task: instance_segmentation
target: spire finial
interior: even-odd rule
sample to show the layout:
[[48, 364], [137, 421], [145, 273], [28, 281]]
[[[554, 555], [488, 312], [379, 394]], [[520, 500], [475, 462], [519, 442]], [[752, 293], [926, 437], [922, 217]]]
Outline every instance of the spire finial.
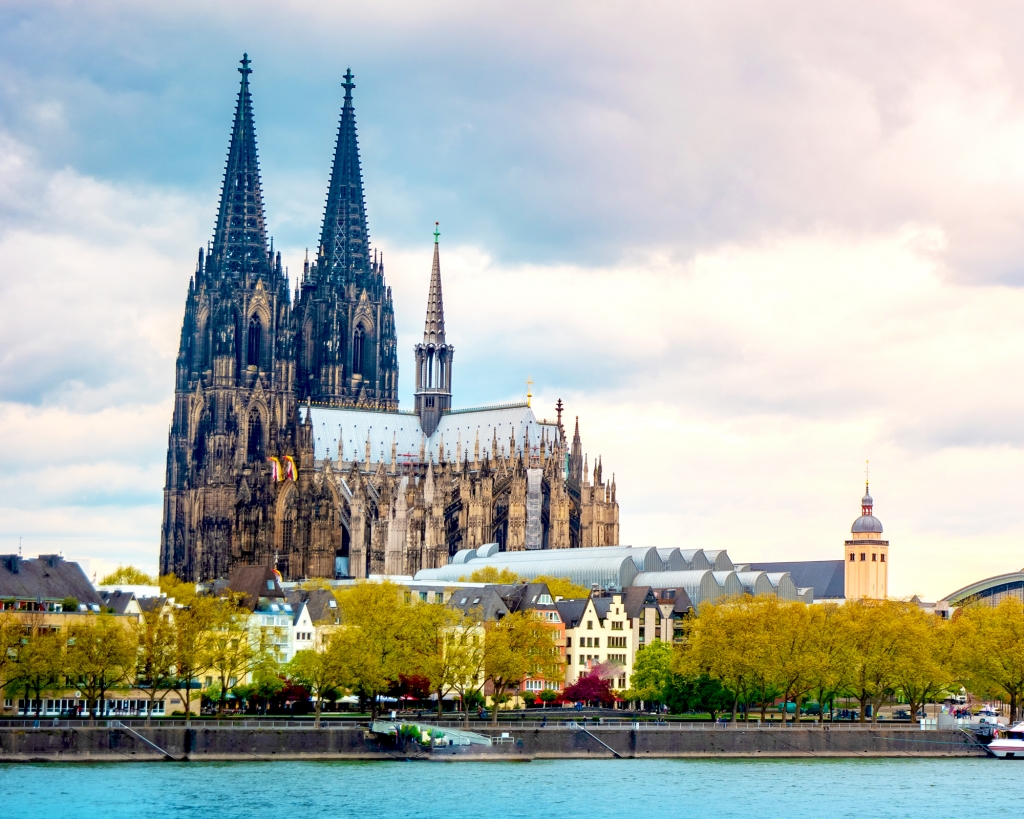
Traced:
[[440, 234], [439, 229], [439, 222], [435, 220], [435, 232], [434, 230], [435, 245], [439, 243], [439, 238]]
[[531, 406], [532, 392], [532, 387], [534, 383], [531, 376], [528, 376], [528, 379], [526, 380], [527, 390], [526, 396], [527, 400], [527, 406], [530, 407]]
[[865, 463], [866, 464], [865, 471], [865, 479], [866, 491], [868, 490], [869, 484], [869, 460], [866, 460]]
[[247, 78], [248, 75], [252, 73], [252, 69], [249, 67], [251, 63], [248, 57], [247, 53], [244, 53], [241, 61], [240, 61], [242, 68], [237, 69], [243, 76], [243, 78]]
[[352, 95], [351, 92], [356, 86], [352, 81], [354, 78], [350, 66], [346, 71], [344, 78], [345, 81], [341, 84], [345, 91], [345, 100], [351, 100]]

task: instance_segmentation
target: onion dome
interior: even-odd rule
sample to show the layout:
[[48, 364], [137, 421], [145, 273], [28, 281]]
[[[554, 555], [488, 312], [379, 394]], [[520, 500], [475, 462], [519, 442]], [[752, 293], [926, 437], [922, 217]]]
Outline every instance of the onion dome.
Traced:
[[874, 533], [881, 534], [883, 531], [882, 523], [873, 514], [873, 500], [869, 492], [868, 484], [866, 481], [865, 490], [865, 494], [862, 500], [862, 513], [860, 517], [856, 519], [851, 528], [851, 532], [855, 534], [862, 533]]

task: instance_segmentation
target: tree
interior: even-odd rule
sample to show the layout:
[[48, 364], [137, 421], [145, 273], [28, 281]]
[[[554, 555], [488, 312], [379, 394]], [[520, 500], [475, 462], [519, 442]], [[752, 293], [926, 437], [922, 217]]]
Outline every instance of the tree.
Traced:
[[902, 645], [899, 620], [899, 601], [878, 601], [861, 600], [849, 602], [841, 608], [851, 638], [850, 667], [851, 689], [860, 704], [859, 722], [865, 722], [868, 705], [872, 707], [872, 721], [876, 721], [878, 708], [884, 700], [894, 692], [896, 684], [895, 675], [896, 657]]
[[341, 642], [329, 638], [325, 644], [314, 649], [307, 649], [297, 652], [286, 667], [286, 671], [291, 678], [309, 690], [314, 700], [314, 728], [320, 728], [323, 698], [333, 689], [347, 685], [349, 681], [346, 667], [340, 654]]
[[173, 622], [175, 632], [174, 655], [174, 689], [179, 695], [184, 705], [186, 725], [191, 721], [191, 701], [196, 697], [199, 675], [208, 667], [209, 645], [209, 636], [214, 626], [216, 602], [213, 598], [194, 594], [194, 586], [191, 595], [187, 594], [188, 584], [180, 584], [186, 586], [184, 598], [188, 603], [176, 609]]
[[173, 598], [178, 605], [188, 605], [197, 597], [196, 586], [195, 584], [179, 580], [173, 573], [160, 576], [158, 583], [162, 594], [169, 598]]
[[628, 699], [660, 704], [664, 703], [668, 684], [672, 675], [673, 649], [669, 644], [656, 639], [649, 644], [638, 649], [630, 679], [630, 688], [626, 695]]
[[720, 681], [725, 688], [734, 692], [735, 699], [732, 704], [732, 722], [736, 723], [739, 700], [742, 695], [746, 701], [750, 692], [756, 689], [758, 678], [758, 664], [765, 665], [765, 625], [777, 611], [777, 599], [769, 597], [741, 598], [719, 604], [705, 604], [700, 607], [699, 616], [690, 621], [688, 639], [677, 655], [673, 668], [675, 674], [684, 679], [696, 679], [705, 674]]
[[[483, 651], [475, 631], [476, 622], [473, 617], [439, 603], [422, 603], [414, 607], [413, 614], [419, 634], [414, 642], [420, 654], [416, 664], [421, 674], [427, 678], [431, 691], [437, 696], [437, 710], [439, 719], [443, 712], [443, 697], [452, 691], [463, 690], [479, 681]], [[464, 720], [469, 721], [464, 707]]]
[[766, 630], [771, 662], [775, 677], [783, 695], [782, 722], [785, 727], [788, 716], [788, 702], [794, 702], [794, 721], [799, 724], [801, 701], [812, 686], [811, 667], [810, 631], [809, 626], [810, 615], [806, 604], [799, 602], [780, 603], [777, 598], [765, 596], [767, 601], [777, 601], [777, 608], [764, 610], [770, 618]]
[[954, 678], [953, 665], [953, 654], [955, 650], [955, 633], [947, 627], [945, 621], [921, 610], [918, 606], [908, 602], [899, 611], [900, 624], [899, 631], [901, 645], [895, 657], [894, 678], [897, 687], [909, 704], [912, 723], [916, 723], [919, 708], [953, 685]]
[[348, 588], [337, 596], [342, 625], [335, 637], [352, 687], [371, 701], [371, 716], [376, 719], [380, 698], [403, 673], [417, 673], [416, 660], [422, 651], [416, 639], [423, 636], [412, 610], [412, 604], [406, 601], [399, 587], [389, 582], [364, 582]]
[[147, 687], [148, 691], [149, 705], [147, 709], [146, 724], [150, 724], [155, 704], [161, 692], [172, 690], [174, 686], [175, 640], [175, 630], [169, 616], [159, 608], [155, 608], [143, 612], [142, 618], [135, 624], [136, 640], [138, 647], [137, 678], [139, 684]]
[[681, 674], [673, 674], [666, 687], [665, 700], [671, 713], [682, 713], [689, 711], [709, 713], [713, 722], [717, 718], [717, 714], [729, 708], [735, 701], [735, 694], [724, 686], [720, 681], [707, 674], [701, 674], [694, 676], [685, 676]]
[[224, 713], [229, 691], [261, 662], [274, 662], [275, 652], [272, 641], [275, 635], [272, 630], [259, 629], [254, 632], [250, 628], [250, 612], [233, 597], [219, 599], [214, 603], [212, 621], [206, 640], [206, 662], [209, 669], [215, 672], [220, 684], [220, 694], [217, 704], [218, 713]]
[[475, 610], [463, 617], [457, 626], [448, 633], [445, 646], [446, 658], [446, 678], [449, 690], [458, 694], [463, 714], [463, 724], [468, 727], [470, 703], [482, 699], [481, 690], [484, 684], [485, 632], [479, 610]]
[[25, 635], [25, 625], [9, 611], [0, 610], [0, 693], [4, 690], [17, 661], [17, 650], [22, 644], [22, 639]]
[[8, 639], [15, 642], [9, 650], [10, 668], [8, 675], [8, 688], [13, 693], [20, 690], [25, 693], [26, 711], [34, 704], [36, 716], [40, 716], [43, 694], [57, 687], [66, 665], [66, 643], [60, 634], [44, 625], [39, 617], [31, 617], [27, 621], [19, 623], [22, 635], [9, 634]]
[[840, 607], [826, 603], [811, 607], [808, 624], [810, 631], [808, 645], [811, 689], [815, 694], [819, 707], [818, 718], [819, 724], [823, 723], [826, 702], [831, 702], [838, 693], [847, 687], [850, 681], [852, 663], [851, 658], [853, 646], [846, 619]]
[[117, 569], [100, 580], [99, 585], [155, 585], [155, 580], [153, 577], [134, 566], [130, 565], [118, 565]]
[[579, 677], [576, 682], [566, 687], [561, 698], [568, 702], [574, 702], [597, 703], [603, 705], [609, 705], [614, 702], [614, 697], [609, 680], [602, 677], [598, 671], [593, 671]]
[[522, 579], [513, 571], [507, 568], [499, 569], [493, 566], [487, 566], [474, 571], [467, 577], [464, 576], [459, 578], [460, 582], [471, 582], [497, 584], [513, 584], [522, 582]]
[[529, 582], [546, 584], [550, 593], [554, 598], [571, 599], [579, 599], [586, 598], [590, 595], [590, 591], [586, 588], [572, 582], [571, 578], [542, 575], [534, 578]]
[[996, 693], [1010, 704], [1011, 720], [1014, 724], [1022, 718], [1022, 705], [1024, 701], [1024, 603], [1014, 598], [1007, 598], [994, 608], [981, 603], [968, 604], [958, 611], [950, 625], [956, 639], [956, 662], [965, 685], [972, 693], [981, 694]]
[[137, 646], [134, 633], [123, 619], [106, 614], [85, 617], [68, 628], [67, 657], [68, 676], [81, 688], [86, 698], [92, 719], [96, 719], [97, 711], [102, 716], [105, 711], [106, 694], [112, 688], [131, 679], [135, 673], [137, 658]]
[[484, 656], [484, 677], [492, 686], [492, 723], [496, 725], [499, 699], [511, 689], [517, 688], [527, 676], [545, 679], [559, 679], [562, 674], [562, 662], [554, 637], [554, 631], [540, 616], [536, 611], [530, 610], [512, 613], [495, 622], [485, 623]]

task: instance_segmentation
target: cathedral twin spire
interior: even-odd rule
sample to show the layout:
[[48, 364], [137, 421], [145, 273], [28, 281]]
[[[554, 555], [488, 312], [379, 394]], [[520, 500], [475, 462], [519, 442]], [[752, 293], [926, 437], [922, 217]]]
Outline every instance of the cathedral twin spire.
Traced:
[[255, 278], [261, 274], [269, 280], [270, 264], [251, 98], [249, 86], [250, 61], [246, 53], [238, 70], [242, 76], [235, 114], [212, 249], [208, 265], [214, 273], [224, 277], [244, 277], [248, 273]]
[[342, 85], [345, 93], [331, 175], [317, 262], [321, 275], [340, 282], [355, 281], [364, 286], [371, 268], [369, 254], [369, 241], [352, 92], [355, 86], [350, 68], [346, 73]]

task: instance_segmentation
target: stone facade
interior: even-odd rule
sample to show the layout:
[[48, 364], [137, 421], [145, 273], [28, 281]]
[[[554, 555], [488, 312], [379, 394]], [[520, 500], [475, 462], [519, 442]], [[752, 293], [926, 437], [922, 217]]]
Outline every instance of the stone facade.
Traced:
[[273, 565], [288, 579], [408, 573], [445, 564], [458, 550], [497, 541], [501, 550], [617, 544], [618, 512], [614, 479], [604, 482], [600, 460], [589, 475], [577, 426], [570, 446], [563, 429], [561, 401], [554, 421], [537, 420], [529, 403], [468, 410], [452, 410], [452, 346], [445, 341], [438, 234], [435, 243], [423, 344], [415, 347], [417, 367], [415, 412], [399, 412], [397, 346], [391, 291], [385, 284], [383, 259], [370, 250], [353, 106], [351, 71], [345, 75], [345, 94], [320, 243], [292, 295], [279, 255], [268, 243], [249, 85], [249, 61], [245, 57], [214, 239], [200, 257], [188, 288], [176, 371], [174, 408], [169, 436], [159, 571], [198, 581], [224, 577], [234, 565]]

